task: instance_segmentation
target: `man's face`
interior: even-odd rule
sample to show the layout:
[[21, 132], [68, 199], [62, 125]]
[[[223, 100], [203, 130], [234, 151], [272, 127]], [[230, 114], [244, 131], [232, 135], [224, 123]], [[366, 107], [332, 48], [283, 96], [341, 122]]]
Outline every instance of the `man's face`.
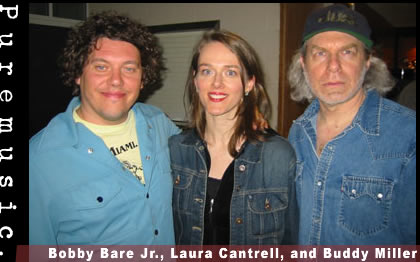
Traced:
[[105, 125], [115, 125], [123, 122], [127, 119], [128, 112], [139, 96], [140, 91], [143, 87], [142, 80], [142, 71], [140, 54], [137, 48], [130, 43], [123, 41], [100, 38], [97, 43], [96, 47], [89, 56], [81, 75], [75, 82], [80, 86], [81, 105], [78, 111], [79, 116], [83, 119], [94, 124]]
[[341, 104], [360, 96], [363, 96], [362, 84], [366, 71], [369, 66], [369, 61], [366, 60], [363, 44], [357, 39], [349, 34], [334, 31], [330, 31], [317, 34], [307, 41], [306, 57], [301, 59], [301, 64], [304, 69], [305, 75], [313, 93], [323, 104], [331, 106]]

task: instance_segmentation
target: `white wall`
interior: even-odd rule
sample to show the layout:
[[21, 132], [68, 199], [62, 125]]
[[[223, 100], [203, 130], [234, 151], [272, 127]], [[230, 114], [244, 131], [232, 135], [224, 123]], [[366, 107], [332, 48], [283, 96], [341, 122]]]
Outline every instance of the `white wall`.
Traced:
[[146, 25], [156, 25], [197, 22], [212, 20], [220, 20], [220, 27], [238, 34], [248, 41], [256, 50], [260, 57], [261, 61], [266, 77], [266, 87], [272, 103], [273, 112], [270, 123], [273, 128], [277, 129], [278, 95], [279, 67], [280, 4], [278, 3], [173, 3], [89, 3], [89, 12], [97, 12], [107, 10], [115, 10], [138, 20]]

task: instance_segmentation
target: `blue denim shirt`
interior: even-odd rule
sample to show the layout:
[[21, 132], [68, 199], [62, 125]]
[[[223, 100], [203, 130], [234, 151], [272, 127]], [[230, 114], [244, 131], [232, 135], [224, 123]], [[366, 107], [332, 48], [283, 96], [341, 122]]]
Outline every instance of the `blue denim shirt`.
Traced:
[[300, 224], [299, 243], [307, 245], [378, 245], [415, 244], [416, 238], [416, 113], [413, 111], [391, 101], [380, 97], [376, 91], [369, 91], [366, 98], [353, 121], [346, 129], [327, 144], [318, 158], [316, 151], [316, 120], [320, 102], [316, 99], [293, 124], [289, 134], [289, 139], [296, 151], [297, 157], [297, 194], [300, 213]]
[[[290, 144], [282, 137], [276, 135], [270, 137], [264, 142], [248, 143], [239, 157], [234, 160], [234, 188], [230, 208], [230, 245], [260, 245], [293, 244], [297, 243], [298, 216], [294, 182], [296, 161], [294, 151]], [[206, 167], [204, 142], [198, 137], [194, 131], [190, 130], [170, 138], [169, 143], [172, 174], [174, 183], [173, 196], [173, 203], [175, 238], [176, 244], [191, 245], [203, 245], [205, 199], [208, 171]]]
[[135, 114], [137, 132], [146, 184], [142, 185], [109, 150], [101, 139], [80, 123], [75, 123], [73, 119], [73, 110], [81, 103], [77, 96], [70, 103], [66, 111], [55, 116], [46, 127], [30, 139], [29, 150], [29, 244], [36, 245], [174, 245], [174, 236], [171, 204], [172, 190], [168, 144], [168, 138], [173, 135], [179, 133], [179, 129], [157, 108], [137, 102], [132, 108]]

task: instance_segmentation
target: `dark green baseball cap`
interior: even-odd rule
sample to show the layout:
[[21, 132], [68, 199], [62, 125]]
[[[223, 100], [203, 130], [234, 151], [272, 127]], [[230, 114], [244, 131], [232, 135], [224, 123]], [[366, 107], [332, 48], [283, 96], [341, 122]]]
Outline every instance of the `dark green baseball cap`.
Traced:
[[302, 44], [315, 35], [327, 31], [338, 31], [352, 35], [365, 44], [365, 46], [369, 49], [373, 46], [373, 42], [371, 38], [371, 29], [365, 17], [359, 13], [341, 4], [335, 4], [315, 11], [309, 15], [306, 21], [303, 36]]

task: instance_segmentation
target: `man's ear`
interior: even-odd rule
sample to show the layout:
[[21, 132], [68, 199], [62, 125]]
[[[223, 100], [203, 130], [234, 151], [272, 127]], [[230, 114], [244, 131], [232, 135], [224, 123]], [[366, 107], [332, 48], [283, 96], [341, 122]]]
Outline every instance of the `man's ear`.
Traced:
[[300, 56], [299, 62], [300, 62], [302, 69], [306, 68], [305, 67], [304, 58], [303, 56]]
[[367, 71], [370, 67], [371, 61], [371, 56], [370, 54], [366, 62], [366, 69]]

